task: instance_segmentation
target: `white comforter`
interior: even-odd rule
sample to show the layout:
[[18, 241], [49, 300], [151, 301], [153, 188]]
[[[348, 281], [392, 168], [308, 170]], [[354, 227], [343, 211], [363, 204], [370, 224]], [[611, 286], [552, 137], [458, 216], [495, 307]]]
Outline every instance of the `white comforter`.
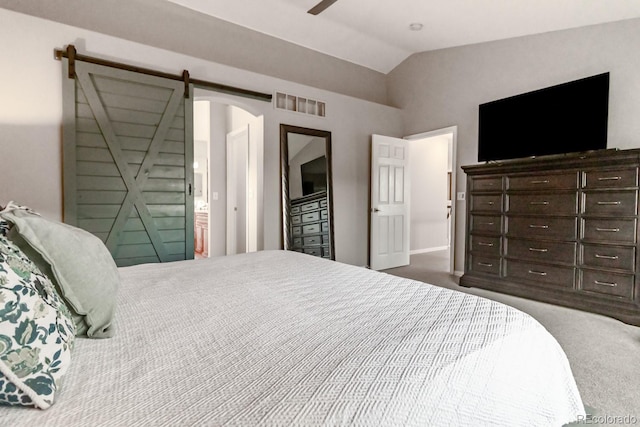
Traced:
[[0, 424], [10, 426], [143, 426], [364, 425], [373, 426], [496, 425], [559, 426], [585, 413], [566, 357], [555, 339], [531, 317], [505, 305], [459, 292], [292, 252], [267, 251], [246, 255], [122, 268], [116, 336], [106, 340], [78, 339], [62, 392], [50, 410], [0, 407]]

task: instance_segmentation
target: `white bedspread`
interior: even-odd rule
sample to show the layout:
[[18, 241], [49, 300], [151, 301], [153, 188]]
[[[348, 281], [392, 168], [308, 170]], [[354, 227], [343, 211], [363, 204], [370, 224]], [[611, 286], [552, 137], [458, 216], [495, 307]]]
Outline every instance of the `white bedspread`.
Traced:
[[267, 251], [245, 255], [123, 268], [115, 337], [105, 340], [78, 339], [63, 390], [50, 410], [0, 407], [0, 424], [8, 426], [242, 426], [265, 425], [469, 426], [490, 425], [559, 426], [585, 413], [566, 357], [555, 339], [537, 321], [513, 308], [467, 294], [292, 252]]

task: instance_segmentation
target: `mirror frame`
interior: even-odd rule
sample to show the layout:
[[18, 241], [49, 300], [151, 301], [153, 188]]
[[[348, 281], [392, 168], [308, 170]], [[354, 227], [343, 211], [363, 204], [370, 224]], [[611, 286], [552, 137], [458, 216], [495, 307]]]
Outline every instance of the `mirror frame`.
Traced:
[[327, 161], [327, 203], [329, 230], [329, 239], [330, 259], [335, 261], [334, 224], [333, 201], [332, 164], [331, 143], [331, 132], [327, 131], [308, 128], [284, 124], [280, 124], [280, 155], [281, 191], [281, 216], [282, 222], [281, 247], [286, 250], [291, 250], [292, 246], [292, 242], [290, 214], [291, 207], [289, 193], [288, 134], [293, 133], [324, 138], [325, 140], [325, 153]]

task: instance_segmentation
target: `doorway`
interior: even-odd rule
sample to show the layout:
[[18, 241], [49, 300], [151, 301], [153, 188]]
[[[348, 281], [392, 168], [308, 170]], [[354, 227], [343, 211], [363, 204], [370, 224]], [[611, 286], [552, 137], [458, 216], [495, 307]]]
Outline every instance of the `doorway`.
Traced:
[[[207, 218], [205, 231], [196, 229], [196, 236], [205, 235], [202, 247], [206, 248], [206, 256], [210, 257], [257, 251], [263, 248], [263, 186], [262, 182], [263, 168], [264, 119], [260, 110], [245, 101], [206, 90], [198, 90], [195, 97], [194, 122], [194, 143], [204, 139], [208, 148], [206, 161], [198, 161], [198, 169], [205, 162], [207, 166], [206, 174], [201, 171], [203, 178], [202, 202], [196, 199], [196, 207], [202, 207], [196, 213]], [[201, 254], [196, 253], [196, 257], [206, 257]], [[199, 247], [197, 240], [194, 247]]]
[[416, 264], [434, 271], [454, 273], [455, 240], [454, 236], [455, 212], [455, 173], [453, 169], [455, 164], [457, 128], [456, 126], [404, 137], [409, 141], [410, 177], [412, 184], [411, 188], [410, 231], [410, 265]]

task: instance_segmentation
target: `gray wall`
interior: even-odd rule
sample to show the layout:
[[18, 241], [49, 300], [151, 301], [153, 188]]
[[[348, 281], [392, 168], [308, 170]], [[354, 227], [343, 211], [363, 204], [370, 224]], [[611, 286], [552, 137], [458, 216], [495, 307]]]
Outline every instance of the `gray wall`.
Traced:
[[[117, 37], [251, 71], [384, 104], [388, 102], [385, 74], [305, 48], [192, 10], [170, 2], [153, 0], [48, 0], [44, 1], [0, 0], [0, 7]], [[192, 78], [201, 78], [197, 69], [192, 69]], [[256, 89], [248, 83], [248, 89]], [[64, 42], [72, 43], [73, 39]]]
[[[459, 166], [477, 162], [478, 105], [485, 102], [604, 72], [611, 72], [611, 77], [608, 144], [610, 148], [636, 148], [640, 145], [640, 19], [615, 23], [441, 50], [412, 55], [388, 75], [390, 101], [404, 111], [404, 135], [458, 125], [457, 163], [456, 167], [458, 191], [464, 191], [466, 180]], [[463, 270], [464, 250], [464, 202], [457, 202], [456, 246], [455, 267], [457, 271]]]

